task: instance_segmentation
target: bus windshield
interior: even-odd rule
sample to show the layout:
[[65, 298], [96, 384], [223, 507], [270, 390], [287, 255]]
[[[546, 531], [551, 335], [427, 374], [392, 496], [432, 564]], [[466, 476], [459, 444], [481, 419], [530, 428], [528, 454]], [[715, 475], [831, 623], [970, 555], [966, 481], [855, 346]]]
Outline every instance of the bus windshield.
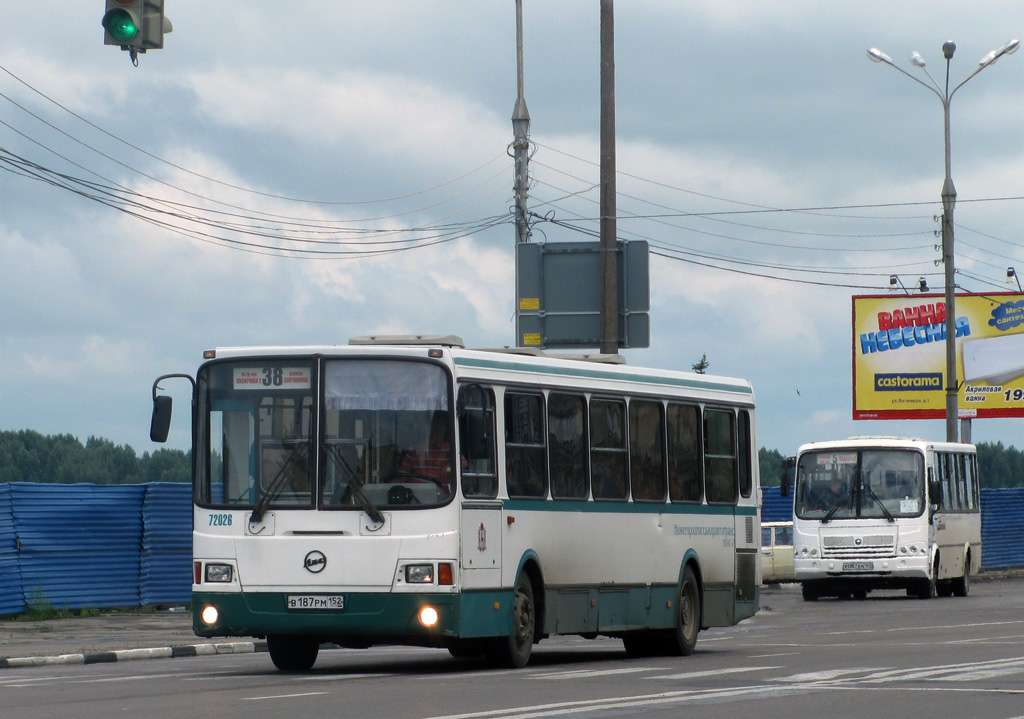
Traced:
[[923, 455], [919, 452], [907, 450], [851, 450], [808, 452], [801, 455], [797, 466], [795, 508], [798, 518], [823, 520], [859, 518], [889, 519], [920, 516], [924, 508], [925, 477]]
[[196, 499], [204, 505], [255, 507], [254, 516], [267, 509], [360, 509], [377, 518], [382, 508], [435, 506], [450, 501], [455, 484], [447, 372], [439, 365], [413, 361], [368, 359], [328, 360], [294, 358], [286, 361], [254, 359], [210, 363], [201, 369], [197, 380], [199, 404], [197, 434], [199, 453], [196, 476]]

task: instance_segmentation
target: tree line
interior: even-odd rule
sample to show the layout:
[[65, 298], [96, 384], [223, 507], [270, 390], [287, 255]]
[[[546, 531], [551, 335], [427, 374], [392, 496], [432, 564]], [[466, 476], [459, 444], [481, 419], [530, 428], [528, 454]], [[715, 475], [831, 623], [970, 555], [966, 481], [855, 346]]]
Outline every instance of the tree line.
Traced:
[[0, 482], [28, 482], [65, 484], [90, 483], [105, 485], [120, 485], [159, 482], [191, 482], [191, 464], [190, 453], [179, 450], [161, 449], [139, 456], [130, 445], [117, 445], [106, 439], [90, 436], [84, 444], [77, 438], [68, 434], [46, 435], [30, 430], [0, 431]]
[[[190, 482], [191, 457], [189, 452], [170, 449], [160, 449], [138, 455], [130, 445], [116, 445], [108, 440], [91, 436], [84, 444], [72, 435], [46, 435], [30, 430], [0, 431], [0, 482], [85, 483], [116, 485], [158, 482]], [[977, 444], [981, 486], [987, 488], [1024, 487], [1024, 452], [1002, 443], [982, 443]], [[760, 477], [762, 486], [778, 486], [785, 456], [778, 451], [761, 448], [759, 452]]]

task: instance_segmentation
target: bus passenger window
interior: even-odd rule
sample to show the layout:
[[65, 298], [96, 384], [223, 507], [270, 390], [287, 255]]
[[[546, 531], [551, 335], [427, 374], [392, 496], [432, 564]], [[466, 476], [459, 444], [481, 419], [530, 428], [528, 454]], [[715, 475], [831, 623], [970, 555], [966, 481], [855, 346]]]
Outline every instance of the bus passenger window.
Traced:
[[735, 421], [734, 414], [727, 410], [709, 410], [705, 412], [704, 422], [705, 428], [705, 465], [707, 481], [708, 501], [714, 503], [735, 503], [737, 495], [736, 467]]
[[549, 467], [552, 497], [558, 499], [587, 499], [589, 490], [586, 426], [586, 399], [581, 395], [562, 394], [551, 392], [548, 397], [548, 433]]
[[510, 497], [544, 498], [547, 493], [546, 458], [543, 405], [545, 400], [542, 395], [507, 392], [505, 396], [505, 425], [507, 489]]
[[595, 499], [626, 499], [629, 492], [626, 438], [626, 409], [624, 401], [614, 400], [595, 400], [591, 400], [591, 474], [593, 495]]
[[630, 470], [633, 499], [643, 501], [665, 501], [665, 467], [663, 445], [662, 403], [658, 402], [633, 400], [629, 404]]
[[669, 486], [670, 501], [701, 502], [704, 494], [703, 485], [700, 408], [696, 405], [669, 404], [667, 413]]
[[754, 448], [752, 444], [750, 412], [742, 409], [739, 413], [739, 430], [738, 434], [739, 446], [739, 454], [738, 458], [739, 464], [740, 494], [745, 498], [751, 496], [753, 484], [753, 464]]
[[473, 383], [460, 388], [458, 404], [458, 422], [460, 442], [460, 451], [466, 462], [461, 475], [463, 495], [472, 498], [495, 498], [497, 494], [497, 479], [494, 442], [495, 432], [495, 408], [493, 390]]

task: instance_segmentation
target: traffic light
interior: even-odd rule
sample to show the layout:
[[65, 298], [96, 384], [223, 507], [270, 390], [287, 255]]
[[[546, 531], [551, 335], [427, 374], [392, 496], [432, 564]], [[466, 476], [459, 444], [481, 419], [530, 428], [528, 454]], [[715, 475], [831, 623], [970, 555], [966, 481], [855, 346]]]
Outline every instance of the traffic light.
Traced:
[[105, 32], [104, 45], [116, 45], [133, 52], [144, 52], [149, 49], [163, 49], [163, 35], [173, 30], [171, 23], [164, 15], [164, 0], [105, 0], [106, 8], [102, 21]]

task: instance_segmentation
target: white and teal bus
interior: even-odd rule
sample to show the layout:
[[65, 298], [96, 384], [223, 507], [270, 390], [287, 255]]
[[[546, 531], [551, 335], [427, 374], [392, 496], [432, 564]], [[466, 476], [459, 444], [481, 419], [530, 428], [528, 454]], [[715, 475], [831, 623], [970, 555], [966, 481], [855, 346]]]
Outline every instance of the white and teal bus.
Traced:
[[872, 589], [905, 589], [910, 597], [967, 596], [971, 577], [981, 566], [981, 521], [976, 450], [971, 444], [931, 442], [920, 439], [889, 437], [853, 437], [845, 440], [812, 443], [801, 446], [795, 459], [794, 526], [794, 574], [807, 601], [827, 596], [863, 598]]
[[[201, 636], [265, 636], [273, 664], [284, 670], [308, 670], [325, 641], [346, 647], [397, 644], [443, 647], [457, 657], [481, 656], [500, 666], [525, 666], [535, 643], [552, 634], [621, 637], [629, 654], [691, 654], [701, 628], [732, 625], [754, 614], [758, 606], [759, 507], [753, 393], [747, 381], [508, 351], [468, 350], [457, 336], [355, 338], [346, 346], [228, 348], [207, 351], [194, 381], [194, 460], [193, 609], [195, 632]], [[154, 382], [153, 439], [166, 439], [171, 403]]]

